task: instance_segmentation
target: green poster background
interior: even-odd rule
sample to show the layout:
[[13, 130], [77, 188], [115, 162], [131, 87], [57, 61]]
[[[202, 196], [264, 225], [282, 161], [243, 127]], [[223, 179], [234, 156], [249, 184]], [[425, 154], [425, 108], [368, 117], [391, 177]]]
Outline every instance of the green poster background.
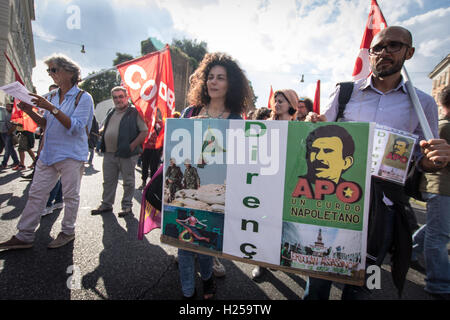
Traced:
[[[285, 180], [285, 187], [283, 211], [283, 220], [285, 221], [356, 230], [361, 231], [363, 227], [365, 185], [368, 161], [367, 161], [370, 127], [370, 123], [321, 123], [289, 122]], [[306, 141], [309, 133], [320, 126], [329, 126], [332, 125], [337, 125], [345, 128], [352, 137], [355, 145], [355, 151], [353, 155], [353, 165], [340, 176], [347, 182], [354, 182], [359, 185], [361, 192], [361, 196], [359, 200], [350, 204], [340, 201], [335, 194], [325, 195], [323, 200], [309, 199], [304, 196], [296, 197], [292, 197], [292, 193], [296, 187], [299, 180], [299, 176], [305, 176], [308, 170], [306, 156]], [[310, 183], [311, 189], [314, 195], [315, 184]]]

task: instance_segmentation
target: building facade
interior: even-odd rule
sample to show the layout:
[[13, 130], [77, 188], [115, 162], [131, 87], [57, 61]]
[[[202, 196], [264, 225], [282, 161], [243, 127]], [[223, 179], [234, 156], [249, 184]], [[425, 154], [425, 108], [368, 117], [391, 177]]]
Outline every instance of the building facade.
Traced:
[[448, 54], [442, 61], [438, 63], [431, 73], [428, 75], [432, 82], [432, 95], [435, 100], [439, 106], [439, 101], [438, 97], [443, 88], [450, 84], [450, 54]]
[[[34, 0], [0, 0], [0, 86], [10, 83], [15, 81], [15, 75], [13, 70], [6, 58], [4, 52], [8, 55], [29, 91], [33, 91], [32, 78], [32, 70], [36, 64], [34, 45], [31, 21], [35, 19]], [[0, 90], [0, 104], [5, 104], [9, 98], [4, 92]]]

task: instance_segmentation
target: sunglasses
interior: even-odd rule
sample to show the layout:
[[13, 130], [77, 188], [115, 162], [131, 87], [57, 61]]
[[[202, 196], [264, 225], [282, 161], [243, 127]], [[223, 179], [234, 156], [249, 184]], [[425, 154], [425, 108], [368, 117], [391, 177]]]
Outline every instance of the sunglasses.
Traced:
[[53, 68], [55, 67], [47, 69], [47, 71], [49, 74], [52, 73], [57, 73], [59, 69], [57, 68]]
[[122, 99], [126, 96], [122, 95], [118, 95], [120, 96], [112, 96], [113, 99]]

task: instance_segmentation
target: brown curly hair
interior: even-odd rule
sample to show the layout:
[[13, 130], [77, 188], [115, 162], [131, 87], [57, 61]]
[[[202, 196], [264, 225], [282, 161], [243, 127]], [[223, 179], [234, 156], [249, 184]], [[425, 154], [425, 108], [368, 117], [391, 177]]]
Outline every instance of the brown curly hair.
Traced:
[[225, 106], [230, 113], [241, 114], [247, 110], [253, 104], [253, 93], [250, 88], [248, 80], [243, 71], [239, 66], [237, 62], [228, 55], [220, 52], [210, 53], [205, 55], [199, 66], [191, 76], [189, 80], [190, 82], [190, 88], [188, 94], [188, 100], [190, 105], [201, 107], [205, 107], [210, 101], [207, 89], [207, 81], [209, 72], [213, 67], [218, 65], [224, 67], [227, 73], [228, 90], [226, 95]]

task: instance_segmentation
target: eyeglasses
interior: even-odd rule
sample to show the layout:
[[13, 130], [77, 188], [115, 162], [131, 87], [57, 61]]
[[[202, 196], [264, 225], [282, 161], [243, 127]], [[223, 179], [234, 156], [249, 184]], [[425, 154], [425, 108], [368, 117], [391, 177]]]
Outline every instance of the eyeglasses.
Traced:
[[113, 99], [122, 99], [126, 96], [122, 95], [118, 95], [120, 96], [112, 96]]
[[57, 73], [59, 69], [57, 68], [53, 68], [55, 67], [47, 69], [47, 71], [49, 74], [52, 73]]
[[411, 47], [408, 44], [396, 41], [392, 41], [385, 45], [376, 45], [373, 47], [369, 49], [369, 54], [372, 55], [378, 55], [382, 53], [383, 49], [385, 49], [386, 53], [395, 53], [401, 50], [403, 46]]

